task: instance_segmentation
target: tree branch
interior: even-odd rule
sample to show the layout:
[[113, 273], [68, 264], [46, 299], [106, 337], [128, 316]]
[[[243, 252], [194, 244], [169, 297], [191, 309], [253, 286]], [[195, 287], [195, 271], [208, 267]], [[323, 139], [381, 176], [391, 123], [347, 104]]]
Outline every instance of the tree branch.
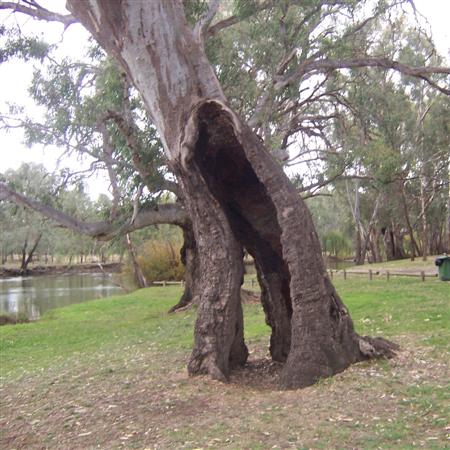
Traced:
[[[151, 191], [155, 188], [149, 182], [151, 171], [156, 172], [157, 170], [152, 162], [148, 167], [142, 162], [141, 157], [142, 148], [137, 138], [137, 130], [135, 126], [131, 121], [126, 113], [122, 114], [116, 111], [109, 110], [101, 120], [105, 121], [112, 119], [117, 126], [124, 137], [132, 156], [132, 162], [139, 175], [150, 191]], [[179, 197], [179, 188], [177, 183], [165, 179], [160, 187], [163, 190], [167, 190]]]
[[426, 67], [412, 67], [384, 57], [375, 57], [367, 56], [362, 57], [343, 59], [339, 60], [331, 59], [308, 60], [302, 63], [296, 70], [284, 77], [276, 77], [274, 85], [275, 90], [279, 90], [300, 80], [303, 76], [312, 72], [318, 73], [331, 71], [339, 69], [346, 69], [370, 67], [374, 67], [395, 70], [405, 75], [422, 79], [439, 91], [450, 96], [450, 89], [441, 86], [429, 78], [430, 75], [437, 74], [441, 74], [450, 75], [450, 68], [430, 66]]
[[[39, 20], [51, 21], [55, 22], [59, 22], [63, 24], [65, 28], [69, 27], [72, 23], [76, 23], [79, 21], [71, 14], [65, 15], [53, 12], [46, 9], [39, 5], [35, 2], [25, 4], [20, 2], [4, 1], [0, 1], [0, 10], [11, 10], [13, 13], [18, 12], [32, 17]], [[33, 5], [34, 7], [30, 6]]]
[[205, 34], [210, 24], [214, 18], [219, 8], [220, 4], [220, 0], [209, 0], [208, 8], [204, 15], [200, 19], [196, 24], [194, 28], [194, 35], [198, 42], [203, 42]]
[[117, 216], [119, 206], [121, 197], [121, 193], [120, 191], [116, 173], [113, 167], [114, 163], [113, 152], [113, 148], [110, 136], [106, 126], [104, 122], [98, 121], [97, 127], [102, 135], [103, 141], [102, 145], [103, 155], [104, 156], [103, 160], [107, 170], [110, 181], [111, 188], [113, 197], [112, 207], [110, 211], [110, 219], [114, 220]]
[[123, 217], [119, 218], [114, 222], [105, 221], [93, 222], [85, 222], [77, 219], [49, 205], [46, 205], [17, 192], [4, 183], [0, 182], [0, 201], [8, 201], [31, 209], [54, 221], [64, 228], [70, 229], [76, 232], [87, 235], [100, 240], [109, 240], [119, 234], [123, 234], [143, 228], [150, 225], [161, 224], [171, 224], [183, 227], [189, 222], [189, 218], [185, 210], [179, 204], [164, 204], [151, 209], [149, 208], [138, 211], [132, 224], [128, 217]]
[[[207, 29], [206, 34], [205, 32], [206, 37], [212, 37], [224, 29], [234, 25], [248, 18], [248, 15], [244, 18], [234, 15], [233, 15], [225, 19], [219, 21]], [[252, 16], [258, 13], [270, 8], [274, 6], [273, 1], [266, 1], [266, 2], [256, 7], [252, 15]]]

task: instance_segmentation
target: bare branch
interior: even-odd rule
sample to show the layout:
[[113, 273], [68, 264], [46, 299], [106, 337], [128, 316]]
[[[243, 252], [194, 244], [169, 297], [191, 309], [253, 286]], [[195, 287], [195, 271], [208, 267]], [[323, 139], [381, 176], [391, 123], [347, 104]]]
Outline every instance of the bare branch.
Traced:
[[[133, 165], [139, 174], [142, 180], [151, 191], [153, 188], [148, 182], [151, 171], [157, 172], [157, 170], [152, 163], [148, 166], [143, 163], [140, 155], [142, 150], [137, 138], [137, 130], [135, 125], [131, 121], [128, 114], [110, 110], [101, 120], [105, 121], [110, 119], [113, 120], [124, 137], [131, 152]], [[179, 189], [178, 184], [169, 180], [165, 180], [161, 186], [161, 189], [170, 191], [179, 197]]]
[[103, 121], [98, 121], [97, 127], [102, 135], [103, 141], [102, 150], [103, 148], [103, 160], [107, 170], [110, 182], [112, 192], [113, 196], [113, 201], [112, 206], [110, 212], [110, 219], [112, 220], [116, 218], [118, 210], [121, 197], [121, 193], [120, 191], [116, 173], [113, 167], [114, 163], [113, 152], [113, 148], [111, 140], [110, 135]]
[[72, 24], [79, 21], [71, 14], [64, 15], [50, 11], [44, 8], [35, 2], [24, 2], [0, 1], [0, 10], [10, 10], [15, 13], [18, 12], [32, 17], [39, 20], [58, 22], [62, 23], [66, 29], [68, 27]]
[[129, 217], [122, 217], [113, 222], [108, 221], [94, 222], [89, 223], [77, 219], [49, 205], [46, 205], [17, 192], [4, 183], [0, 182], [0, 200], [12, 202], [29, 208], [56, 222], [61, 226], [72, 230], [79, 233], [87, 235], [100, 240], [109, 240], [119, 234], [123, 234], [143, 228], [150, 225], [161, 224], [172, 224], [184, 227], [189, 221], [188, 215], [182, 207], [178, 204], [166, 204], [160, 205], [155, 208], [143, 209], [137, 213], [133, 223], [130, 222]]
[[[302, 198], [305, 199], [313, 197], [318, 195], [317, 192], [322, 188], [336, 181], [349, 180], [366, 180], [372, 181], [373, 177], [368, 176], [356, 175], [343, 175], [346, 169], [325, 180], [320, 182], [313, 183], [307, 186], [298, 189], [298, 192], [302, 194]], [[352, 211], [353, 217], [354, 215], [352, 205], [350, 204]], [[348, 185], [347, 187], [347, 194], [348, 192]]]
[[[206, 37], [212, 37], [221, 31], [240, 22], [245, 19], [241, 17], [234, 15], [219, 21], [207, 29], [206, 33]], [[267, 9], [273, 7], [273, 2], [267, 1], [262, 4], [256, 7], [254, 11], [254, 15]], [[245, 17], [246, 20], [249, 17]]]
[[348, 69], [355, 68], [374, 67], [395, 70], [405, 75], [422, 79], [439, 91], [450, 96], [450, 89], [441, 86], [429, 78], [430, 75], [437, 74], [441, 74], [450, 75], [450, 68], [430, 66], [426, 67], [412, 67], [384, 57], [375, 57], [367, 56], [362, 57], [343, 59], [339, 60], [331, 59], [308, 60], [304, 62], [295, 70], [290, 74], [285, 77], [278, 77], [275, 79], [274, 88], [280, 90], [287, 86], [299, 81], [304, 76], [313, 73], [327, 72], [339, 69]]

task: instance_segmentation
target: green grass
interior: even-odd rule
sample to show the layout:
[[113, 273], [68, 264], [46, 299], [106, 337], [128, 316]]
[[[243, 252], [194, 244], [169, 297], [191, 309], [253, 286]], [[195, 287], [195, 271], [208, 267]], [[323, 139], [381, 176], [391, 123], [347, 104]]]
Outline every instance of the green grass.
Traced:
[[358, 331], [364, 334], [382, 334], [389, 337], [404, 334], [412, 334], [421, 336], [421, 341], [444, 348], [448, 348], [450, 333], [450, 283], [434, 280], [423, 282], [416, 279], [398, 278], [389, 282], [381, 280], [365, 281], [353, 279], [345, 280], [335, 280], [335, 285], [349, 308]]
[[435, 260], [438, 255], [432, 255], [427, 257], [427, 261], [423, 261], [421, 256], [417, 257], [412, 261], [408, 258], [399, 260], [389, 261], [385, 261], [380, 263], [366, 264], [359, 266], [353, 266], [348, 269], [360, 269], [358, 268], [375, 270], [380, 269], [387, 269], [394, 270], [398, 269], [410, 271], [417, 270], [417, 271], [426, 270], [430, 270], [437, 271], [435, 264]]
[[[185, 366], [192, 345], [195, 310], [170, 315], [166, 313], [182, 293], [179, 287], [160, 287], [145, 289], [126, 295], [90, 301], [51, 311], [36, 323], [2, 326], [0, 330], [3, 416], [7, 417], [4, 434], [13, 441], [4, 448], [38, 448], [44, 441], [49, 447], [84, 448], [250, 448], [380, 448], [384, 449], [445, 448], [449, 414], [448, 355], [450, 336], [450, 284], [435, 280], [423, 282], [410, 278], [399, 278], [394, 281], [350, 279], [335, 279], [335, 284], [353, 318], [357, 331], [362, 334], [383, 335], [401, 344], [404, 353], [392, 361], [367, 362], [353, 366], [343, 373], [301, 391], [279, 392], [272, 385], [259, 387], [252, 380], [225, 385], [200, 378], [186, 378]], [[246, 340], [252, 350], [266, 349], [269, 333], [260, 304], [248, 304], [244, 306]]]
[[5, 326], [0, 329], [0, 349], [2, 373], [18, 373], [22, 370], [29, 370], [48, 367], [53, 361], [82, 353], [86, 355], [94, 353], [103, 347], [116, 347], [144, 340], [154, 343], [158, 346], [188, 348], [192, 341], [193, 312], [181, 316], [167, 314], [168, 308], [181, 293], [178, 287], [155, 288], [137, 291], [131, 294], [90, 301], [59, 309], [49, 311], [39, 321], [25, 325]]
[[[171, 286], [145, 289], [130, 294], [86, 302], [48, 312], [39, 322], [0, 327], [2, 374], [11, 374], [49, 366], [54, 360], [80, 353], [95, 353], [101, 347], [115, 347], [144, 340], [162, 348], [190, 349], [192, 342], [193, 327], [195, 311], [191, 311], [181, 314], [168, 314], [167, 311], [180, 295], [180, 288]], [[424, 344], [444, 348], [449, 347], [450, 313], [450, 284], [433, 280], [425, 283], [410, 279], [400, 279], [387, 283], [381, 280], [365, 281], [351, 279], [334, 281], [351, 313], [357, 329], [362, 334], [382, 335], [393, 338], [398, 335], [407, 334], [419, 335]], [[259, 305], [245, 305], [245, 331], [247, 340], [255, 341], [269, 334], [269, 328], [265, 325], [263, 313]]]

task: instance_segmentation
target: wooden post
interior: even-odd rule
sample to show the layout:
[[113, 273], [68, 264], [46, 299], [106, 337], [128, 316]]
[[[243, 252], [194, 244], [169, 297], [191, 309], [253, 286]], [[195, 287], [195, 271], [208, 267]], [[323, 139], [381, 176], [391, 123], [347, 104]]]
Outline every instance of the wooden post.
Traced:
[[166, 281], [163, 281], [163, 287], [166, 287]]
[[347, 278], [347, 273], [345, 269], [343, 270], [344, 280], [348, 279]]
[[387, 281], [391, 280], [390, 279], [390, 273], [388, 269], [386, 272]]
[[422, 282], [425, 282], [425, 272], [423, 271], [421, 271], [421, 276]]
[[330, 271], [330, 278], [333, 279], [333, 272], [331, 268]]
[[254, 284], [254, 280], [252, 277], [251, 282], [251, 286], [253, 289]]
[[369, 280], [372, 280], [373, 276], [372, 270], [370, 268], [369, 273]]

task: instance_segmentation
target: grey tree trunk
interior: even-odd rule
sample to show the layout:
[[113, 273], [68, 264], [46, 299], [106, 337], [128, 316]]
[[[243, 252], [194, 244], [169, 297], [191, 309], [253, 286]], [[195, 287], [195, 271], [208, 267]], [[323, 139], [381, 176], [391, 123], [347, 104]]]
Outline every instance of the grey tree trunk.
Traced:
[[125, 241], [133, 268], [133, 273], [136, 284], [138, 288], [143, 288], [148, 287], [148, 283], [144, 274], [141, 268], [137, 259], [137, 254], [129, 233], [125, 234]]
[[406, 199], [404, 182], [402, 180], [400, 183], [402, 205], [403, 209], [404, 217], [410, 237], [410, 257], [413, 262], [416, 255], [420, 254], [420, 250], [415, 239], [414, 235], [414, 231], [409, 218], [409, 213]]
[[42, 233], [39, 233], [36, 238], [31, 249], [30, 250], [27, 255], [28, 239], [29, 238], [26, 238], [22, 251], [22, 257], [20, 271], [22, 274], [26, 274], [28, 271], [28, 267], [32, 260], [35, 252], [37, 248], [42, 237]]
[[397, 259], [401, 259], [398, 254], [397, 238], [394, 232], [393, 227], [389, 226], [382, 229], [384, 248], [387, 261], [395, 260]]
[[360, 212], [360, 201], [359, 184], [359, 180], [355, 180], [355, 203], [354, 208], [355, 230], [355, 263], [358, 265], [363, 265], [365, 261], [366, 247], [367, 243], [362, 244], [362, 237], [363, 233], [362, 228]]
[[351, 363], [382, 354], [392, 355], [392, 346], [385, 341], [363, 338], [356, 334], [348, 312], [328, 279], [322, 258], [320, 244], [307, 208], [282, 170], [265, 149], [261, 141], [228, 105], [215, 75], [204, 53], [201, 27], [196, 27], [195, 32], [187, 25], [181, 0], [114, 0], [69, 0], [68, 5], [75, 16], [86, 26], [105, 49], [116, 57], [141, 94], [148, 111], [160, 133], [172, 170], [177, 177], [192, 224], [200, 258], [199, 303], [193, 350], [188, 367], [190, 374], [207, 373], [218, 380], [227, 380], [231, 368], [245, 363], [248, 355], [243, 336], [243, 320], [240, 293], [244, 270], [242, 258], [244, 246], [254, 257], [263, 294], [263, 302], [267, 320], [272, 328], [271, 350], [273, 359], [286, 361], [280, 383], [286, 389], [310, 385], [320, 378], [342, 371]]
[[426, 178], [422, 175], [419, 180], [420, 184], [420, 194], [421, 214], [422, 236], [422, 260], [425, 261], [427, 260], [429, 244], [428, 235], [428, 222], [426, 213], [427, 213], [425, 193], [425, 188]]
[[[365, 232], [364, 240], [361, 246], [361, 238], [363, 231], [360, 215], [359, 200], [355, 201], [355, 215], [357, 226], [356, 230], [359, 237], [359, 245], [356, 246], [356, 259], [355, 263], [358, 265], [364, 264], [369, 244], [372, 248], [373, 262], [377, 262], [377, 258], [378, 256], [373, 248], [373, 242], [370, 242], [373, 237], [373, 231], [377, 221], [377, 217], [378, 211], [380, 204], [381, 198], [381, 194], [379, 194], [376, 200], [374, 208], [372, 215]], [[359, 199], [358, 185], [357, 184], [355, 197]]]
[[447, 209], [447, 215], [445, 224], [445, 228], [444, 247], [446, 252], [450, 254], [450, 163], [449, 165], [448, 184], [449, 188], [448, 188]]

